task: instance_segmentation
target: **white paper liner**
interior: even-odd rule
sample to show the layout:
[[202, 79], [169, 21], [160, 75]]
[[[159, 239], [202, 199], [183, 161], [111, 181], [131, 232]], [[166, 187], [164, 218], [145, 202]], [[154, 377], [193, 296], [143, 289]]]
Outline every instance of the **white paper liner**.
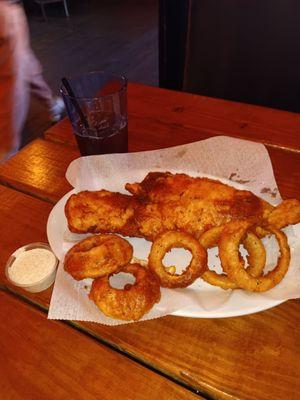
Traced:
[[[57, 257], [62, 261], [67, 250], [88, 235], [76, 235], [68, 231], [66, 219], [64, 215], [64, 205], [71, 193], [83, 190], [95, 190], [104, 189], [126, 193], [124, 186], [126, 182], [139, 182], [151, 171], [185, 172], [192, 176], [209, 176], [240, 189], [247, 189], [274, 205], [280, 203], [281, 199], [274, 176], [268, 152], [262, 144], [223, 136], [218, 136], [194, 143], [155, 151], [121, 154], [82, 157], [72, 162], [67, 171], [66, 176], [74, 190], [63, 197], [53, 209], [49, 217], [47, 229], [49, 243]], [[264, 293], [250, 293], [240, 290], [226, 291], [208, 284], [200, 279], [186, 289], [161, 289], [161, 301], [154, 306], [152, 310], [141, 319], [145, 320], [160, 317], [169, 314], [204, 318], [236, 316], [260, 311], [274, 306], [288, 299], [300, 297], [300, 223], [298, 226], [286, 228], [292, 255], [290, 268], [282, 282], [273, 289]], [[51, 300], [48, 319], [65, 319], [97, 322], [109, 325], [116, 325], [129, 322], [114, 320], [105, 316], [88, 297], [91, 280], [76, 281], [64, 271], [61, 262], [59, 267]], [[134, 256], [140, 259], [147, 259], [151, 243], [139, 238], [127, 238], [134, 247]], [[275, 265], [277, 254], [275, 240], [264, 239], [268, 256], [268, 264]], [[168, 256], [166, 261], [177, 265], [188, 264], [180, 249], [174, 249]], [[213, 248], [208, 257], [215, 264], [217, 250]]]

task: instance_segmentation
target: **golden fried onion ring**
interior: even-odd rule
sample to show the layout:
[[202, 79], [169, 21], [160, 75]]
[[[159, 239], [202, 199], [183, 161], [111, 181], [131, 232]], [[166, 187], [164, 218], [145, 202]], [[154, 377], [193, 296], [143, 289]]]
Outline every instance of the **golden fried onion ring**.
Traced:
[[133, 253], [133, 249], [130, 243], [116, 235], [104, 234], [89, 237], [79, 242], [68, 251], [65, 257], [64, 268], [74, 279], [79, 280], [87, 278], [97, 278], [118, 271], [131, 260]]
[[[177, 231], [167, 231], [158, 236], [152, 245], [149, 257], [149, 261], [148, 265], [150, 269], [159, 279], [161, 286], [172, 288], [187, 287], [203, 274], [203, 273], [207, 268], [207, 252], [196, 239], [189, 234]], [[162, 261], [166, 253], [175, 247], [179, 248], [183, 248], [190, 251], [192, 254], [192, 259], [188, 267], [184, 270], [182, 274], [175, 274], [168, 272], [168, 271], [163, 264]]]
[[[247, 271], [251, 276], [256, 277], [260, 276], [263, 272], [265, 266], [266, 260], [266, 252], [264, 247], [260, 239], [252, 232], [248, 232], [243, 241], [243, 244], [248, 253], [247, 259], [248, 263]], [[219, 274], [214, 271], [209, 270], [205, 271], [201, 278], [212, 285], [220, 287], [224, 289], [234, 289], [239, 288], [234, 282], [230, 280], [226, 274]], [[219, 240], [224, 227], [225, 226], [220, 226], [212, 228], [204, 233], [199, 240], [200, 244], [206, 249], [217, 246]]]
[[105, 276], [94, 280], [91, 289], [89, 297], [105, 315], [114, 318], [128, 321], [132, 320], [137, 321], [152, 308], [155, 303], [159, 302], [160, 298], [160, 287], [159, 282], [155, 275], [147, 269], [136, 263], [137, 264], [129, 264], [123, 267], [121, 271], [123, 272], [132, 274], [136, 279], [135, 284], [126, 284], [123, 289], [119, 289], [111, 287], [109, 281], [109, 276]]
[[278, 242], [280, 251], [280, 256], [277, 264], [275, 268], [264, 276], [256, 277], [251, 276], [244, 268], [243, 262], [240, 260], [239, 253], [239, 245], [243, 240], [249, 228], [251, 228], [251, 223], [244, 221], [232, 221], [226, 225], [222, 232], [219, 242], [219, 254], [224, 271], [226, 272], [229, 278], [237, 284], [239, 288], [254, 292], [264, 292], [276, 286], [283, 278], [288, 270], [290, 259], [290, 249], [287, 240], [286, 235], [282, 232], [275, 229], [269, 229], [269, 233], [274, 234]]

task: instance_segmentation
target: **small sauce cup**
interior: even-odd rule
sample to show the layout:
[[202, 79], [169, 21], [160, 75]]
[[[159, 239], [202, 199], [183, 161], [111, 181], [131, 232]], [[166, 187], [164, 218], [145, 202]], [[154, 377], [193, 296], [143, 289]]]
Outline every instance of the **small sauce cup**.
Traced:
[[6, 276], [9, 282], [16, 286], [20, 287], [29, 292], [36, 293], [45, 290], [52, 285], [55, 279], [58, 264], [58, 260], [52, 251], [49, 245], [45, 243], [36, 242], [24, 246], [18, 249], [11, 255], [6, 264], [5, 271]]

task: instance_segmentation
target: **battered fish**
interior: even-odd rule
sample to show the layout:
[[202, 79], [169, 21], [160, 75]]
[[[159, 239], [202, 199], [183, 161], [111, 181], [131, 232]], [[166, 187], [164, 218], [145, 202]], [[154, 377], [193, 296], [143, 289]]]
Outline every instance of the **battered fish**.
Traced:
[[81, 233], [118, 233], [126, 236], [143, 237], [152, 241], [162, 232], [169, 230], [179, 230], [187, 232], [198, 238], [204, 232], [213, 227], [222, 225], [234, 219], [251, 221], [266, 227], [270, 226], [280, 228], [288, 224], [300, 222], [300, 202], [296, 200], [286, 200], [279, 207], [275, 208], [249, 191], [239, 190], [215, 180], [204, 178], [193, 178], [185, 174], [174, 174], [167, 173], [149, 173], [141, 183], [126, 184], [126, 188], [132, 195], [128, 195], [101, 190], [96, 192], [86, 191], [70, 196], [65, 208], [69, 228], [72, 232]]
[[77, 194], [72, 195], [68, 200], [65, 207], [65, 213], [70, 231], [77, 233], [104, 233], [108, 232], [113, 233], [121, 233], [126, 236], [135, 236], [137, 227], [134, 220], [135, 210], [139, 206], [139, 202], [132, 196], [111, 192], [104, 190], [98, 191], [83, 191]]

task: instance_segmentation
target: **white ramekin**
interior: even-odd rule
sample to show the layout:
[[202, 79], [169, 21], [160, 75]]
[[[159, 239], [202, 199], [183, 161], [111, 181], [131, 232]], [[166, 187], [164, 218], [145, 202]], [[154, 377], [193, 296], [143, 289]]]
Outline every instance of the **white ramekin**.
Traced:
[[58, 263], [58, 259], [54, 256], [56, 261], [49, 265], [49, 271], [45, 277], [34, 282], [30, 283], [22, 283], [14, 281], [9, 274], [9, 270], [19, 255], [24, 252], [39, 248], [49, 250], [53, 255], [53, 253], [49, 245], [45, 243], [36, 242], [29, 244], [17, 249], [10, 257], [7, 262], [5, 269], [6, 278], [7, 278], [9, 282], [16, 286], [20, 287], [29, 292], [36, 293], [45, 290], [52, 285], [55, 279]]

